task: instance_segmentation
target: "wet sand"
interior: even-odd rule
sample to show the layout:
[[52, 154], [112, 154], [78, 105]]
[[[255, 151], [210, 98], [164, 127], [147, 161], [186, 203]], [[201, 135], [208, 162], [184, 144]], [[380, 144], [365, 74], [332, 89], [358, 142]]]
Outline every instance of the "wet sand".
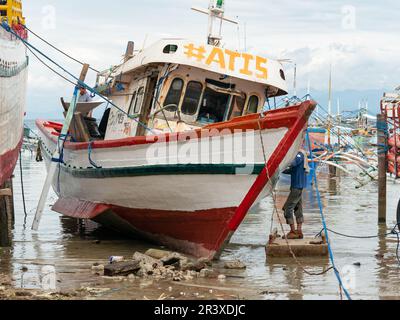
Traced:
[[[337, 281], [332, 271], [320, 277], [306, 275], [292, 259], [274, 259], [266, 262], [265, 247], [270, 230], [273, 203], [271, 198], [266, 199], [250, 213], [225, 250], [220, 261], [214, 264], [213, 268], [216, 272], [227, 276], [226, 280], [197, 278], [190, 281], [175, 282], [163, 280], [118, 278], [111, 280], [93, 274], [91, 268], [94, 263], [105, 264], [110, 256], [122, 256], [130, 258], [136, 251], [143, 252], [150, 248], [160, 248], [152, 244], [125, 238], [93, 223], [87, 223], [84, 228], [75, 221], [51, 212], [50, 207], [56, 200], [54, 193], [50, 197], [39, 232], [32, 232], [30, 228], [45, 175], [44, 163], [35, 163], [33, 156], [25, 152], [23, 158], [24, 176], [28, 215], [25, 219], [22, 206], [19, 170], [15, 174], [16, 221], [13, 248], [0, 250], [0, 299], [130, 299], [149, 300], [210, 299], [216, 300], [249, 299], [265, 300], [274, 299], [340, 299]], [[356, 240], [330, 235], [337, 265], [342, 272], [353, 299], [400, 299], [400, 270], [396, 257], [397, 237]], [[374, 182], [361, 189], [355, 189], [356, 182], [344, 175], [332, 179], [322, 171], [319, 178], [326, 218], [329, 228], [350, 235], [372, 235], [389, 232], [395, 224], [395, 212], [400, 194], [400, 186], [389, 183], [388, 226], [379, 228], [377, 222], [377, 186]], [[313, 236], [322, 230], [322, 226], [315, 193], [308, 189], [305, 195], [306, 235]], [[42, 291], [43, 269], [47, 265], [56, 269], [57, 288], [48, 292]], [[329, 260], [324, 258], [304, 259], [300, 261], [308, 271], [321, 272], [330, 266]], [[283, 179], [278, 187], [277, 200], [278, 209], [282, 207], [288, 193], [288, 186]], [[224, 262], [238, 260], [248, 265], [245, 271], [224, 270]], [[274, 220], [273, 227], [278, 226]]]

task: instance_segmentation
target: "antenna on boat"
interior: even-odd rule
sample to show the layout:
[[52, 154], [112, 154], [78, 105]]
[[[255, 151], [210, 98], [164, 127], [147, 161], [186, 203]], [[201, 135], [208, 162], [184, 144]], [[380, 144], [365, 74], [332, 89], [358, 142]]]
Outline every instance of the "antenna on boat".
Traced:
[[[210, 3], [209, 8], [205, 9], [194, 7], [190, 8], [193, 10], [205, 14], [209, 15], [208, 30], [208, 45], [219, 46], [222, 39], [222, 29], [223, 21], [229, 22], [234, 24], [238, 24], [238, 21], [230, 18], [225, 17], [225, 0], [211, 0]], [[219, 21], [219, 27], [217, 33], [214, 32], [214, 27]]]
[[332, 63], [330, 66], [329, 84], [329, 92], [328, 109], [328, 116], [331, 117], [332, 113]]
[[331, 146], [331, 129], [332, 111], [332, 64], [330, 64], [330, 68], [329, 83], [329, 92], [328, 111], [328, 145]]

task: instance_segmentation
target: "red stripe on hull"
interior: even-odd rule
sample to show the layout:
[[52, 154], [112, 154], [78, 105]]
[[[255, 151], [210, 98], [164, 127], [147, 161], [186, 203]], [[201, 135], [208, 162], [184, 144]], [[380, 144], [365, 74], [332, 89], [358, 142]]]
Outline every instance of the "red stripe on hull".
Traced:
[[[262, 130], [268, 128], [278, 128], [287, 127], [289, 130], [278, 146], [274, 153], [270, 158], [266, 166], [258, 177], [238, 208], [213, 209], [195, 212], [178, 212], [128, 209], [120, 207], [95, 204], [83, 204], [78, 200], [60, 200], [53, 209], [58, 212], [75, 218], [94, 219], [106, 225], [115, 227], [120, 230], [129, 229], [141, 234], [157, 242], [196, 256], [213, 257], [219, 253], [224, 244], [229, 241], [230, 236], [235, 232], [246, 216], [250, 209], [273, 176], [277, 173], [280, 165], [300, 134], [306, 129], [306, 124], [316, 105], [314, 101], [307, 101], [297, 106], [286, 109], [273, 111], [266, 113], [264, 118], [260, 118], [260, 115], [253, 115], [236, 119], [228, 122], [206, 128], [217, 129], [217, 134], [219, 129], [249, 129]], [[95, 142], [93, 148], [109, 148], [133, 145], [157, 143], [156, 136], [153, 141], [147, 137], [136, 137], [122, 140]], [[66, 143], [66, 149], [78, 150], [87, 148], [88, 144]], [[47, 136], [56, 141], [51, 135], [51, 131], [45, 130], [43, 121], [38, 121], [37, 124], [40, 130]], [[167, 141], [174, 140], [175, 135], [169, 135]]]
[[281, 141], [273, 154], [268, 161], [267, 165], [257, 178], [255, 182], [242, 202], [235, 215], [229, 223], [229, 230], [226, 230], [226, 238], [229, 233], [235, 232], [243, 221], [248, 212], [270, 180], [277, 172], [280, 165], [302, 131], [306, 129], [307, 122], [315, 107], [315, 102], [308, 101], [301, 104], [299, 112], [300, 116], [298, 117], [296, 122], [290, 129]]
[[157, 243], [188, 254], [198, 257], [214, 258], [217, 251], [223, 244], [225, 240], [224, 234], [228, 224], [236, 212], [236, 208], [211, 209], [209, 210], [190, 212], [176, 211], [166, 211], [146, 209], [133, 209], [110, 205], [96, 204], [89, 202], [72, 199], [61, 199], [54, 205], [53, 210], [60, 213], [74, 218], [83, 219], [91, 219], [118, 231], [139, 235]]
[[[106, 140], [94, 141], [91, 145], [91, 149], [104, 149], [143, 145], [179, 141], [186, 141], [187, 137], [200, 139], [201, 138], [231, 134], [236, 130], [261, 130], [283, 128], [291, 128], [298, 121], [299, 117], [304, 117], [304, 113], [312, 107], [312, 111], [316, 104], [311, 101], [306, 101], [300, 105], [287, 108], [274, 110], [266, 112], [261, 120], [259, 114], [253, 114], [236, 118], [230, 121], [215, 124], [207, 126], [201, 129], [194, 130], [189, 132], [174, 133], [162, 135], [162, 139], [158, 136], [141, 136], [115, 140]], [[40, 131], [55, 143], [57, 143], [61, 124], [42, 120], [37, 120], [36, 125]], [[76, 143], [66, 142], [64, 146], [66, 150], [87, 150], [90, 144], [86, 143]]]
[[13, 173], [19, 156], [19, 152], [22, 146], [23, 139], [21, 139], [21, 140], [15, 149], [9, 151], [1, 155], [0, 156], [0, 186], [11, 177]]

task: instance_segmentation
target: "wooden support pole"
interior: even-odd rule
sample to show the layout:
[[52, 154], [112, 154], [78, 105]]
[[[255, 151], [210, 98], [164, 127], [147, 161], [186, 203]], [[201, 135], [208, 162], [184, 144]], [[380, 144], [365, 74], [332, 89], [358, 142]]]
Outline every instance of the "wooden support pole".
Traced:
[[378, 159], [379, 175], [378, 182], [379, 188], [378, 192], [379, 202], [379, 207], [378, 218], [379, 224], [386, 224], [387, 218], [387, 157], [388, 135], [387, 137], [388, 128], [385, 115], [379, 114], [377, 117], [377, 125], [378, 129], [377, 133], [378, 137]]
[[[34, 220], [32, 227], [32, 230], [37, 231], [42, 217], [46, 202], [50, 189], [52, 183], [57, 171], [58, 165], [57, 161], [60, 157], [60, 153], [57, 149], [53, 155], [53, 159], [49, 167], [48, 172], [46, 179], [40, 198], [37, 208]], [[79, 95], [78, 89], [79, 83], [77, 83], [77, 86], [74, 90], [73, 96], [71, 100], [71, 104], [68, 110], [66, 118], [64, 122], [63, 127], [61, 132], [61, 136], [66, 136], [70, 130], [70, 126], [74, 116]], [[84, 83], [89, 68], [89, 64], [85, 64], [82, 69], [79, 80]]]
[[14, 198], [13, 179], [12, 181], [13, 177], [6, 181], [5, 185], [6, 189], [7, 187], [11, 192], [12, 193], [5, 197], [6, 201], [7, 209], [10, 219], [10, 221], [12, 229], [14, 228], [15, 222]]
[[14, 222], [14, 213], [12, 189], [12, 185], [11, 180], [6, 182], [3, 186], [0, 186], [0, 247], [10, 247], [12, 242], [12, 236], [11, 232], [13, 228]]

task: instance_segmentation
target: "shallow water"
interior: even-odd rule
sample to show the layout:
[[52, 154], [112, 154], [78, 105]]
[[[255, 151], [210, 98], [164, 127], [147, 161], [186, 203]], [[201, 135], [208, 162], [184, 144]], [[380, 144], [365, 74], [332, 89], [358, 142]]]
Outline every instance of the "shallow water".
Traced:
[[[56, 201], [56, 196], [52, 193], [49, 199], [39, 232], [33, 232], [30, 228], [33, 220], [34, 212], [46, 174], [43, 163], [36, 163], [33, 155], [24, 151], [22, 159], [26, 201], [28, 214], [25, 220], [22, 203], [19, 168], [15, 172], [14, 186], [15, 192], [16, 220], [13, 247], [0, 252], [0, 273], [11, 275], [17, 287], [37, 289], [41, 287], [44, 266], [54, 266], [57, 273], [57, 288], [78, 288], [85, 285], [89, 286], [99, 280], [89, 272], [94, 262], [105, 262], [110, 255], [130, 257], [135, 251], [143, 251], [155, 245], [124, 238], [93, 223], [88, 223], [84, 229], [74, 220], [62, 217], [50, 210], [50, 206]], [[332, 271], [322, 276], [308, 276], [292, 259], [274, 260], [265, 262], [265, 247], [271, 226], [271, 217], [273, 210], [273, 202], [270, 197], [253, 209], [224, 252], [217, 268], [222, 265], [224, 261], [238, 259], [246, 263], [248, 267], [246, 271], [228, 273], [227, 281], [223, 283], [211, 279], [194, 280], [193, 287], [222, 288], [231, 293], [240, 292], [239, 296], [243, 298], [262, 299], [339, 299], [338, 283]], [[400, 297], [400, 270], [396, 257], [397, 237], [357, 240], [331, 235], [331, 240], [337, 267], [343, 274], [345, 283], [354, 299], [383, 299]], [[388, 227], [378, 228], [377, 219], [377, 186], [374, 182], [359, 190], [355, 189], [356, 183], [349, 177], [343, 175], [331, 180], [327, 174], [321, 173], [319, 177], [320, 190], [328, 227], [342, 233], [353, 235], [375, 235], [379, 232], [386, 233], [395, 225], [395, 211], [400, 194], [398, 185], [389, 182]], [[306, 235], [313, 236], [322, 230], [321, 218], [314, 191], [308, 190], [305, 195]], [[302, 264], [308, 271], [319, 272], [330, 266], [329, 259], [300, 259]], [[281, 180], [277, 195], [277, 207], [281, 208], [288, 194], [288, 186]], [[119, 288], [119, 293], [111, 294], [108, 298], [129, 298], [132, 291], [130, 287]], [[221, 267], [220, 272], [227, 274]], [[274, 227], [278, 226], [274, 220]]]

